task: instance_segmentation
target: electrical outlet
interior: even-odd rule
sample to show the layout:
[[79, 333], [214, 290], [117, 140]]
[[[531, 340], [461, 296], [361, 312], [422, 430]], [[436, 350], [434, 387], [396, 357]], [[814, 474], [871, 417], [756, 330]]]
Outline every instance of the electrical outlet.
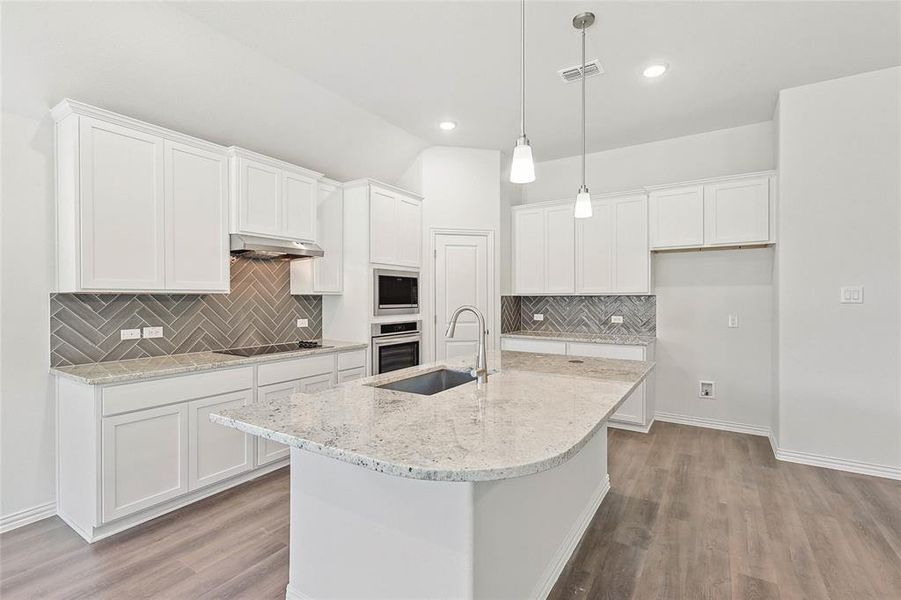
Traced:
[[297, 319], [297, 327], [308, 327], [308, 319], [304, 318], [300, 319]]
[[120, 340], [124, 340], [141, 339], [141, 329], [124, 329], [120, 331]]
[[711, 381], [705, 381], [701, 380], [703, 381], [699, 381], [699, 397], [704, 398], [715, 398], [715, 383]]
[[622, 324], [623, 322], [623, 317], [619, 315], [613, 315], [615, 316], [611, 316], [611, 323], [618, 324]]
[[533, 319], [536, 321], [543, 321], [544, 319], [544, 315], [540, 313], [535, 313], [537, 314], [533, 314]]
[[143, 327], [143, 338], [163, 338], [163, 327]]
[[863, 303], [863, 286], [845, 286], [840, 288], [840, 303], [846, 304]]
[[728, 314], [728, 327], [731, 328], [738, 328], [739, 326], [739, 322], [738, 315], [734, 314], [730, 314], [729, 316]]

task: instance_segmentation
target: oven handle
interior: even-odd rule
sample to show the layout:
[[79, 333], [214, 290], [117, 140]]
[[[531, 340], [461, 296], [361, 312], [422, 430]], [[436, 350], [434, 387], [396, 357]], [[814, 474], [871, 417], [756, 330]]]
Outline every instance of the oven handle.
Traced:
[[414, 341], [421, 341], [422, 336], [420, 332], [413, 335], [406, 334], [402, 335], [389, 335], [374, 337], [372, 339], [373, 346], [391, 345], [401, 343], [406, 343]]

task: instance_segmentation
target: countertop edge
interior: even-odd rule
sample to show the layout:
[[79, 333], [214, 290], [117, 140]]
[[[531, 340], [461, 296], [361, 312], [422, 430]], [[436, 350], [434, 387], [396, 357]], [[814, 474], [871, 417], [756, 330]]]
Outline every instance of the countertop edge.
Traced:
[[[548, 334], [537, 332], [523, 332], [517, 331], [500, 334], [501, 339], [530, 339], [548, 341], [558, 341], [582, 343], [590, 343], [612, 345], [647, 346], [657, 343], [657, 336], [637, 334], [624, 334], [618, 338], [618, 334], [590, 334], [568, 333], [563, 332]], [[627, 337], [632, 339], [626, 341], [621, 337]]]
[[[363, 350], [369, 347], [367, 343], [332, 342], [342, 345], [336, 347], [316, 349], [248, 357], [236, 357], [215, 363], [207, 363], [176, 365], [141, 373], [133, 373], [113, 374], [90, 377], [77, 375], [64, 370], [68, 368], [84, 367], [88, 364], [100, 366], [107, 364], [126, 363], [141, 359], [131, 359], [123, 361], [109, 361], [109, 363], [88, 363], [84, 365], [73, 365], [65, 367], [49, 367], [48, 370], [51, 375], [71, 380], [87, 385], [107, 385], [150, 380], [192, 373], [233, 368], [327, 354], [335, 354], [348, 351]], [[211, 351], [201, 353], [191, 353], [169, 356], [188, 356], [192, 354], [204, 354]], [[154, 358], [166, 358], [162, 356]]]
[[[351, 451], [329, 446], [287, 434], [279, 433], [263, 427], [225, 417], [217, 413], [211, 413], [209, 417], [211, 422], [232, 428], [270, 440], [381, 473], [411, 479], [427, 481], [458, 482], [482, 482], [508, 479], [535, 474], [554, 468], [564, 463], [580, 451], [593, 437], [637, 387], [650, 375], [657, 363], [647, 360], [648, 368], [622, 395], [618, 402], [578, 441], [565, 451], [530, 463], [488, 469], [466, 470], [447, 469], [413, 466], [394, 463]], [[349, 385], [360, 384], [355, 382]]]

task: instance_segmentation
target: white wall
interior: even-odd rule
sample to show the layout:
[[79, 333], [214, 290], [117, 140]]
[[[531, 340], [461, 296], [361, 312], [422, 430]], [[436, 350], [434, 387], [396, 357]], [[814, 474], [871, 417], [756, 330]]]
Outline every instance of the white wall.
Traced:
[[[899, 202], [901, 195], [901, 68], [893, 68], [781, 91], [779, 102], [779, 159], [781, 202], [778, 251], [779, 387], [779, 447], [784, 450], [901, 468], [901, 394], [899, 390], [899, 337], [901, 333], [901, 268]], [[845, 285], [865, 285], [864, 305], [840, 305], [839, 287]]]
[[429, 291], [429, 300], [422, 311], [424, 327], [424, 360], [431, 360], [434, 355], [434, 341], [433, 310], [430, 299], [434, 261], [431, 255], [431, 231], [436, 228], [451, 228], [492, 230], [495, 238], [494, 291], [490, 297], [494, 300], [495, 326], [491, 327], [492, 336], [496, 341], [500, 327], [500, 290], [501, 168], [500, 151], [436, 146], [424, 150], [399, 180], [399, 185], [423, 195], [423, 267], [421, 273], [421, 289]]
[[[773, 248], [656, 254], [653, 259], [658, 326], [656, 402], [658, 412], [729, 422], [764, 431], [770, 427], [773, 413], [772, 373], [773, 284], [772, 280]], [[698, 380], [715, 381], [715, 399], [698, 398]], [[729, 314], [738, 314], [740, 328], [727, 328]]]
[[[730, 251], [654, 254], [652, 265], [657, 305], [657, 410], [688, 417], [717, 420], [764, 430], [770, 427], [774, 413], [771, 374], [773, 359], [772, 329], [773, 315], [773, 250], [736, 250]], [[589, 186], [592, 193], [604, 193], [710, 177], [775, 169], [773, 123], [767, 122], [593, 153], [588, 157]], [[574, 196], [579, 180], [580, 157], [572, 157], [536, 164], [537, 181], [523, 187], [525, 203]], [[697, 388], [699, 379], [716, 381], [717, 399], [699, 399]], [[727, 329], [727, 314], [739, 315], [740, 328]], [[509, 236], [502, 241], [509, 246]]]
[[[592, 153], [587, 156], [587, 184], [593, 194], [624, 191], [652, 185], [772, 169], [774, 131], [772, 121], [760, 123]], [[523, 187], [524, 203], [575, 197], [580, 183], [581, 156], [573, 156], [556, 160], [541, 162], [536, 165], [536, 181]]]
[[40, 121], [2, 113], [2, 235], [0, 293], [2, 297], [0, 352], [0, 474], [0, 515], [5, 516], [55, 501], [55, 416], [52, 379], [47, 371], [49, 364], [49, 294], [52, 268], [53, 226], [50, 204], [53, 192], [53, 128], [48, 119]]

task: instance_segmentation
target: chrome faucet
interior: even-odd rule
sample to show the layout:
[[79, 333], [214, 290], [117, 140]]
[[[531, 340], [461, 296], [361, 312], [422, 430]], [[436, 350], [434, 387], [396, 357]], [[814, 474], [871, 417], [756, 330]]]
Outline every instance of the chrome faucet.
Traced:
[[453, 338], [458, 318], [461, 313], [468, 311], [473, 313], [476, 317], [478, 321], [479, 333], [479, 342], [476, 368], [472, 372], [477, 378], [478, 385], [487, 383], [488, 373], [485, 343], [487, 330], [486, 330], [484, 317], [477, 307], [470, 305], [463, 305], [456, 309], [452, 315], [448, 326], [445, 333], [445, 338]]

